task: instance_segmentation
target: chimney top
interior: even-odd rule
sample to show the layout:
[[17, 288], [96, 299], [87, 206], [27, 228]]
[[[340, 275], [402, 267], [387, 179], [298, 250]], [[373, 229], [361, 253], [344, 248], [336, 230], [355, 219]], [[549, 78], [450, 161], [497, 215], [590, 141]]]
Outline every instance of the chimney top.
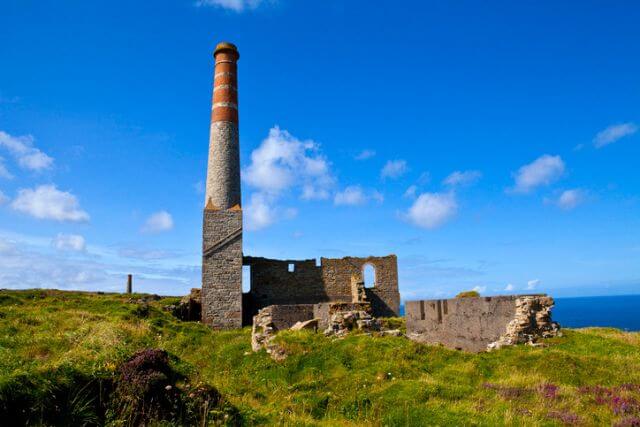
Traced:
[[214, 51], [214, 58], [218, 53], [225, 52], [232, 52], [236, 54], [239, 59], [239, 53], [237, 48], [233, 43], [227, 42], [220, 42], [216, 47]]

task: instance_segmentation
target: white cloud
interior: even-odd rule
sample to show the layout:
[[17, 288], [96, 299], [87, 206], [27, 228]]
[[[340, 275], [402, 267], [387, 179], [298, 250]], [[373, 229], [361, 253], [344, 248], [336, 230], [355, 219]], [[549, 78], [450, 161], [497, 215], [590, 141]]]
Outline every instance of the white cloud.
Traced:
[[171, 230], [174, 226], [174, 222], [171, 214], [163, 210], [154, 213], [148, 217], [143, 227], [142, 228], [142, 232], [149, 233], [158, 233]]
[[372, 200], [382, 203], [384, 200], [384, 196], [378, 191], [374, 190], [367, 192], [359, 185], [347, 186], [343, 191], [340, 191], [335, 194], [334, 201], [334, 205], [343, 205], [356, 206], [363, 205]]
[[250, 9], [254, 9], [258, 7], [264, 0], [199, 0], [195, 2], [197, 6], [212, 6], [230, 10], [237, 12], [241, 12]]
[[507, 284], [504, 289], [505, 291], [509, 291], [509, 292], [514, 290], [514, 288], [513, 284]]
[[243, 170], [243, 178], [248, 184], [262, 192], [270, 194], [278, 194], [297, 186], [301, 189], [301, 197], [305, 199], [326, 199], [329, 195], [329, 191], [335, 180], [330, 171], [330, 165], [326, 158], [320, 153], [320, 145], [310, 140], [302, 141], [296, 138], [286, 131], [276, 126], [269, 131], [269, 135], [251, 155], [251, 164]]
[[480, 294], [484, 293], [486, 290], [486, 286], [479, 286], [479, 285], [472, 288], [472, 291], [478, 292]]
[[18, 163], [22, 168], [34, 171], [39, 171], [51, 168], [55, 160], [37, 148], [33, 146], [34, 139], [31, 135], [16, 137], [10, 135], [4, 131], [0, 131], [0, 147], [4, 147], [17, 159]]
[[167, 295], [184, 295], [193, 287], [199, 286], [201, 279], [200, 267], [185, 258], [181, 259], [164, 259], [162, 263], [150, 263], [147, 258], [138, 260], [130, 258], [125, 259], [120, 257], [109, 248], [95, 248], [99, 253], [88, 253], [79, 257], [76, 251], [56, 251], [51, 245], [51, 239], [31, 236], [24, 236], [0, 230], [0, 288], [18, 289], [31, 288], [48, 288], [119, 292], [124, 291], [127, 272], [134, 275], [134, 290], [142, 292], [157, 293]]
[[381, 178], [384, 179], [388, 178], [392, 179], [396, 179], [406, 173], [408, 169], [407, 162], [404, 160], [399, 159], [399, 160], [388, 160], [381, 171]]
[[375, 156], [376, 155], [376, 151], [367, 149], [365, 149], [355, 156], [355, 160], [359, 160], [360, 161], [369, 159]]
[[384, 201], [384, 195], [378, 191], [376, 190], [372, 190], [370, 194], [370, 198], [375, 201], [379, 203], [383, 203]]
[[159, 249], [151, 249], [131, 247], [123, 247], [118, 250], [118, 256], [122, 258], [127, 258], [146, 261], [153, 260], [162, 260], [176, 257], [179, 255], [177, 252]]
[[626, 136], [634, 134], [638, 131], [638, 126], [633, 123], [629, 122], [627, 123], [619, 124], [610, 126], [598, 133], [593, 140], [593, 143], [596, 148], [601, 148], [605, 146], [613, 143]]
[[327, 188], [318, 187], [316, 186], [307, 184], [302, 187], [301, 199], [306, 200], [325, 200], [329, 198], [330, 194]]
[[561, 193], [557, 201], [557, 205], [561, 208], [565, 210], [570, 210], [574, 208], [580, 204], [585, 200], [585, 192], [580, 189], [569, 189], [571, 190], [566, 190]]
[[1, 156], [0, 159], [0, 178], [11, 179], [13, 178], [13, 176], [6, 167], [4, 163], [4, 160]]
[[353, 206], [365, 204], [367, 200], [367, 198], [364, 193], [360, 186], [349, 186], [341, 192], [336, 193], [334, 200], [334, 204], [339, 205], [349, 205]]
[[44, 153], [40, 151], [36, 151], [25, 155], [20, 158], [19, 161], [20, 166], [26, 169], [30, 170], [37, 171], [50, 168], [53, 163], [53, 159]]
[[442, 181], [444, 185], [452, 186], [465, 185], [470, 185], [478, 181], [482, 176], [482, 172], [474, 170], [470, 170], [468, 171], [455, 171], [448, 176]]
[[41, 185], [34, 189], [20, 189], [16, 198], [11, 205], [13, 209], [39, 219], [50, 219], [60, 221], [81, 222], [85, 222], [89, 220], [89, 214], [80, 208], [78, 199], [71, 193], [58, 190], [55, 185]]
[[420, 195], [409, 209], [405, 216], [413, 224], [420, 227], [430, 229], [436, 228], [442, 225], [455, 215], [458, 208], [454, 193], [425, 193]]
[[411, 186], [407, 188], [407, 189], [403, 195], [404, 198], [410, 198], [412, 199], [416, 197], [416, 195], [418, 188], [416, 185], [411, 185]]
[[540, 280], [538, 279], [532, 279], [534, 280], [529, 280], [527, 283], [526, 289], [529, 290], [534, 290], [536, 287], [540, 282]]
[[297, 213], [296, 209], [278, 207], [279, 199], [292, 190], [299, 190], [299, 198], [305, 200], [324, 200], [329, 199], [336, 180], [331, 172], [330, 163], [320, 151], [320, 144], [310, 140], [302, 141], [276, 126], [271, 129], [266, 139], [252, 152], [250, 165], [243, 170], [242, 175], [243, 180], [258, 191], [251, 194], [248, 205], [244, 207], [246, 226], [247, 230], [257, 230], [267, 227], [280, 220], [294, 217]]
[[548, 185], [557, 180], [561, 177], [565, 170], [565, 165], [560, 156], [543, 155], [531, 163], [521, 167], [515, 175], [515, 185], [510, 191], [517, 193], [526, 193], [531, 191], [537, 187], [543, 185]]
[[262, 229], [272, 225], [277, 219], [276, 213], [274, 208], [268, 199], [268, 195], [261, 193], [253, 193], [248, 204], [243, 208], [244, 214], [245, 228], [250, 231]]
[[0, 287], [15, 288], [42, 288], [47, 287], [65, 289], [79, 289], [96, 290], [97, 286], [106, 284], [108, 274], [104, 267], [92, 261], [81, 261], [69, 259], [63, 251], [51, 254], [44, 250], [36, 250], [23, 242], [10, 241], [0, 237]]
[[52, 246], [58, 250], [64, 251], [68, 251], [83, 252], [86, 250], [86, 242], [84, 237], [80, 235], [70, 234], [65, 234], [59, 233], [52, 241]]

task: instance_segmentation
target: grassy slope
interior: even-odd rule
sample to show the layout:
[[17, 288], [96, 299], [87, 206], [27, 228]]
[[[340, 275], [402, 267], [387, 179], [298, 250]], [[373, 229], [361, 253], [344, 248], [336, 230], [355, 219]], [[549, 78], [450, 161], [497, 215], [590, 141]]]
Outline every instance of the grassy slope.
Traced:
[[[175, 357], [175, 368], [193, 380], [213, 385], [240, 410], [248, 424], [330, 425], [515, 424], [561, 424], [560, 417], [570, 422], [576, 415], [581, 423], [608, 425], [639, 414], [635, 402], [640, 399], [640, 390], [631, 386], [611, 389], [613, 394], [603, 399], [582, 387], [598, 385], [611, 388], [625, 384], [640, 385], [640, 334], [607, 329], [565, 330], [565, 336], [548, 341], [550, 347], [542, 349], [521, 346], [484, 354], [471, 354], [417, 344], [403, 338], [354, 335], [336, 341], [306, 332], [280, 334], [279, 339], [291, 354], [284, 362], [274, 362], [264, 353], [250, 353], [250, 331], [213, 332], [201, 324], [181, 322], [161, 310], [161, 306], [176, 300], [155, 301], [147, 318], [136, 314], [137, 304], [128, 303], [129, 296], [101, 295], [52, 291], [0, 291], [0, 400], [15, 387], [16, 379], [27, 376], [44, 399], [52, 383], [70, 381], [73, 371], [88, 376], [110, 375], [121, 361], [137, 350], [148, 347], [163, 348]], [[622, 408], [610, 398], [618, 398], [629, 404]], [[548, 383], [545, 392], [539, 388]]]

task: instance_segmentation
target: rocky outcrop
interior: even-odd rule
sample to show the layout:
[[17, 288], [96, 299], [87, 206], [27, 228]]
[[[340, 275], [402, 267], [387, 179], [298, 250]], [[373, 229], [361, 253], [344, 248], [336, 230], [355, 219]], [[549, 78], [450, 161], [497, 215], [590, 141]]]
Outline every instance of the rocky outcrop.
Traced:
[[487, 349], [491, 350], [511, 345], [522, 344], [536, 345], [540, 338], [548, 338], [556, 336], [560, 333], [560, 328], [558, 323], [551, 320], [551, 309], [554, 304], [553, 298], [546, 296], [523, 296], [516, 299], [515, 303], [516, 307], [515, 316], [509, 323], [506, 328], [506, 332], [496, 341], [488, 344]]

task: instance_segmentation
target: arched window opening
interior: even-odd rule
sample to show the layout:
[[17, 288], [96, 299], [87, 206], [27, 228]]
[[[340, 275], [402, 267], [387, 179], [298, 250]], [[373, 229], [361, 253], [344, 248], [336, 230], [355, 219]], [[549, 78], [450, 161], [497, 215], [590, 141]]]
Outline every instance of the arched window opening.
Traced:
[[373, 265], [369, 264], [365, 264], [363, 268], [363, 275], [365, 288], [373, 288], [375, 285], [375, 279], [376, 281], [375, 272], [375, 268]]
[[289, 263], [288, 266], [288, 272], [293, 273], [295, 270], [295, 264], [293, 263]]

